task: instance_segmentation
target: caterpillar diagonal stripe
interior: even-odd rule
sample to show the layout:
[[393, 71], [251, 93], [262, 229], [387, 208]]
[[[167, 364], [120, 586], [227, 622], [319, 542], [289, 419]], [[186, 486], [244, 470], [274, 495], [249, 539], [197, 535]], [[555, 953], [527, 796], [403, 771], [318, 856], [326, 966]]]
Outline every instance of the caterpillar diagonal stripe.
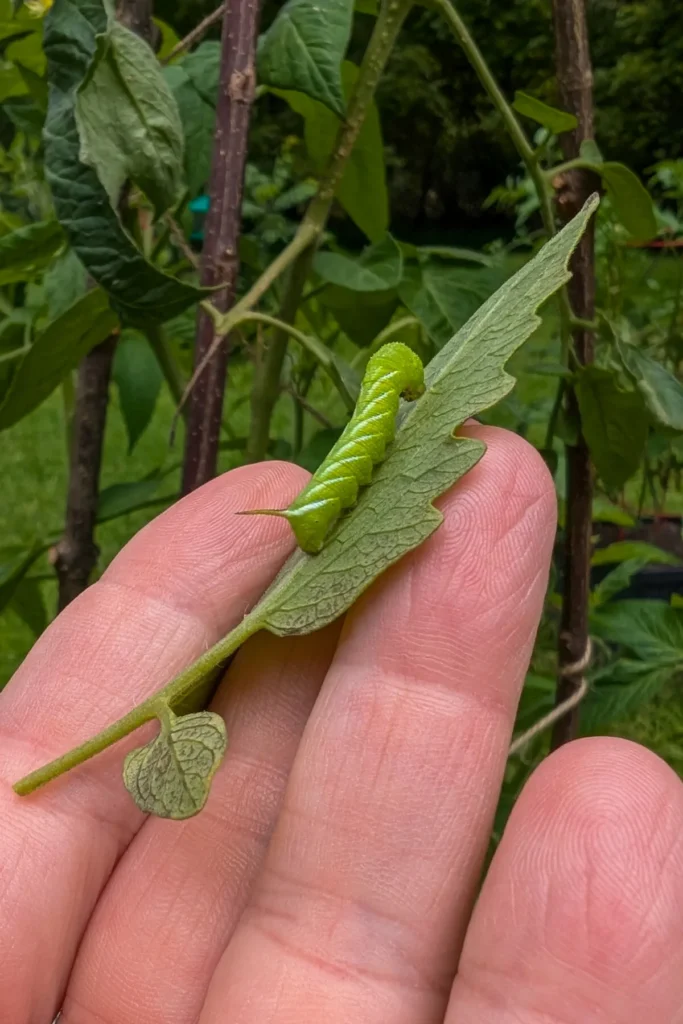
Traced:
[[332, 527], [344, 509], [351, 507], [357, 502], [359, 489], [371, 482], [373, 467], [385, 459], [387, 445], [394, 439], [399, 400], [414, 401], [424, 392], [424, 368], [418, 356], [403, 343], [387, 343], [369, 359], [361, 387], [358, 402], [352, 418], [339, 438], [306, 486], [288, 508], [250, 510], [236, 514], [256, 514], [280, 516], [287, 519], [292, 527], [298, 544], [304, 551], [314, 554], [321, 550]]

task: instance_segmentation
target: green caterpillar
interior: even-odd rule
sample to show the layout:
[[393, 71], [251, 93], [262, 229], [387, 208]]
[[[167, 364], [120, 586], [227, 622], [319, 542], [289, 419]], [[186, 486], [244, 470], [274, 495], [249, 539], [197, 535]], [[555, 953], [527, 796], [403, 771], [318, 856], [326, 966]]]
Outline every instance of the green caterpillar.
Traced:
[[259, 514], [282, 516], [290, 522], [299, 546], [308, 553], [320, 552], [331, 528], [343, 511], [356, 503], [360, 486], [370, 484], [374, 465], [384, 460], [386, 446], [394, 439], [400, 398], [414, 402], [424, 391], [424, 368], [418, 356], [403, 343], [388, 343], [379, 349], [368, 361], [354, 415], [339, 438], [306, 486], [288, 508], [251, 510], [240, 514]]

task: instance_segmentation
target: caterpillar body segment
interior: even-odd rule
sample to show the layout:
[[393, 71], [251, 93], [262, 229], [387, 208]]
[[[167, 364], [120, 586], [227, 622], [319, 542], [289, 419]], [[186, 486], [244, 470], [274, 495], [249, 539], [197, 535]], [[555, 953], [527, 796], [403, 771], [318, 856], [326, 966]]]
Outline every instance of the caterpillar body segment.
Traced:
[[344, 509], [352, 507], [358, 500], [359, 487], [370, 484], [374, 466], [384, 460], [387, 446], [394, 438], [400, 398], [414, 402], [424, 391], [424, 368], [418, 356], [403, 343], [388, 343], [378, 350], [368, 362], [354, 415], [340, 437], [303, 490], [287, 509], [253, 510], [243, 514], [265, 514], [285, 517], [291, 525], [299, 546], [308, 553], [320, 552], [331, 528]]

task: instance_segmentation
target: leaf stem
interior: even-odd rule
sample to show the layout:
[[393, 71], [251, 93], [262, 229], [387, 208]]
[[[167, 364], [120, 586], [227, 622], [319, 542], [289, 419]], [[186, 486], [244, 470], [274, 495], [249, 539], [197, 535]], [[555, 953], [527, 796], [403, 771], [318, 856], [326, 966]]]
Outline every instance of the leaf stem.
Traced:
[[198, 688], [211, 672], [219, 668], [234, 651], [250, 636], [260, 628], [259, 620], [253, 615], [247, 615], [242, 622], [197, 660], [160, 690], [92, 738], [58, 758], [29, 774], [14, 784], [14, 791], [19, 795], [26, 795], [100, 753], [151, 720], [162, 715], [164, 709], [180, 704], [192, 691]]

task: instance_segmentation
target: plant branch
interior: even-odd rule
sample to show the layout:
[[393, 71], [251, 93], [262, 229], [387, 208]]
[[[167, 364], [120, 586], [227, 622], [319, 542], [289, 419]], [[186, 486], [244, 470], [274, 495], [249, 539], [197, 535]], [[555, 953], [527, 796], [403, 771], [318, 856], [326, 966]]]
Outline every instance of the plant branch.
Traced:
[[291, 385], [287, 385], [282, 389], [291, 395], [298, 407], [307, 412], [323, 426], [328, 429], [334, 429], [335, 424], [329, 419], [318, 409], [314, 406], [299, 392]]
[[[559, 663], [556, 702], [558, 707], [570, 699], [581, 682], [567, 670], [582, 657], [588, 642], [588, 629], [593, 483], [590, 456], [585, 440], [580, 433], [576, 445], [566, 445], [567, 487], [563, 597], [559, 639]], [[578, 159], [582, 140], [593, 138], [592, 74], [584, 0], [553, 0], [557, 71], [562, 107], [577, 116], [577, 129], [560, 137], [565, 159], [569, 162]], [[590, 222], [571, 259], [570, 266], [573, 275], [568, 288], [572, 317], [579, 321], [593, 321], [595, 315], [594, 222]], [[595, 189], [595, 178], [587, 171], [576, 168], [569, 171], [568, 188], [563, 191], [558, 206], [562, 216], [569, 220]], [[594, 360], [594, 334], [585, 326], [575, 326], [571, 333], [574, 355], [579, 366]], [[578, 729], [579, 703], [553, 726], [552, 749], [574, 738]], [[575, 390], [569, 387], [567, 395], [569, 413], [578, 420], [579, 413]]]
[[[353, 412], [357, 398], [350, 393], [340, 374], [332, 353], [329, 349], [315, 338], [306, 334], [290, 324], [272, 316], [257, 312], [244, 312], [235, 323], [235, 327], [244, 323], [252, 322], [266, 325], [284, 333], [298, 341], [317, 361], [329, 376], [337, 389], [349, 411]], [[208, 302], [203, 304], [209, 311], [210, 315], [216, 315]]]
[[[238, 246], [249, 121], [255, 86], [255, 50], [259, 10], [258, 0], [227, 0], [223, 8], [220, 81], [210, 187], [210, 206], [206, 221], [206, 230], [201, 269], [201, 284], [207, 287], [223, 285], [215, 294], [214, 302], [221, 311], [226, 311], [234, 300], [239, 268]], [[187, 494], [215, 475], [225, 387], [229, 342], [227, 338], [214, 345], [213, 321], [201, 307], [198, 312], [195, 348], [196, 383], [189, 400], [182, 485], [182, 493]]]
[[550, 237], [555, 234], [555, 219], [552, 207], [551, 193], [540, 168], [534, 151], [511, 105], [509, 104], [481, 52], [451, 0], [434, 0], [435, 4], [453, 31], [468, 59], [494, 106], [501, 116], [506, 129], [535, 187], [539, 201], [541, 214], [546, 234]]
[[161, 63], [165, 65], [169, 63], [196, 43], [200, 41], [209, 29], [215, 24], [222, 19], [227, 7], [227, 3], [223, 3], [219, 7], [206, 17], [186, 36], [175, 45], [175, 46]]
[[64, 533], [55, 548], [54, 563], [58, 581], [58, 610], [62, 610], [87, 587], [99, 553], [94, 538], [99, 492], [99, 481], [111, 370], [117, 337], [112, 334], [108, 339], [93, 349], [83, 360], [79, 368], [72, 428], [69, 477]]

